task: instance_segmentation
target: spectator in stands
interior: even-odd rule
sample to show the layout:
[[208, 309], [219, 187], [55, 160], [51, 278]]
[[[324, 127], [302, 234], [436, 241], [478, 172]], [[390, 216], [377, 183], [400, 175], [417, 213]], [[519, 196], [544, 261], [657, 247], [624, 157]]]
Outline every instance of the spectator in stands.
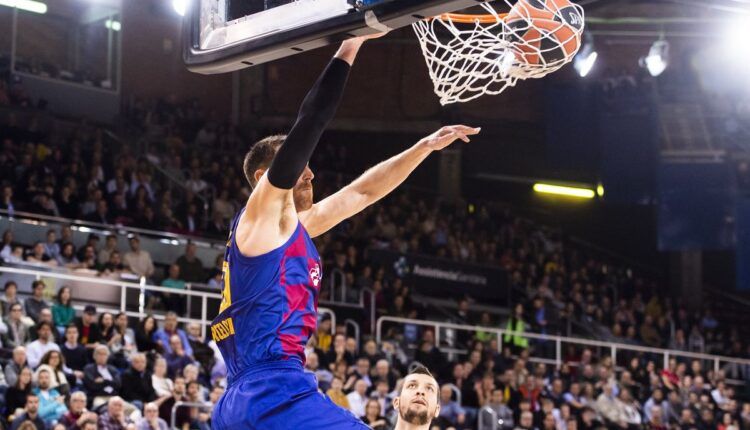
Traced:
[[207, 275], [200, 260], [196, 257], [197, 249], [196, 243], [188, 242], [185, 249], [185, 254], [178, 258], [175, 263], [180, 268], [178, 273], [182, 276], [178, 278], [188, 282], [205, 282], [207, 278]]
[[31, 250], [26, 256], [25, 260], [30, 263], [34, 263], [39, 264], [50, 266], [57, 266], [57, 262], [44, 253], [44, 244], [41, 242], [36, 242], [31, 249]]
[[365, 416], [365, 407], [367, 400], [366, 392], [368, 387], [366, 382], [360, 379], [355, 382], [353, 391], [347, 395], [347, 400], [349, 404], [349, 409], [355, 416], [360, 417]]
[[17, 375], [15, 382], [11, 384], [5, 394], [5, 408], [7, 415], [9, 421], [13, 421], [16, 416], [18, 416], [17, 411], [25, 407], [27, 400], [27, 396], [32, 393], [32, 370], [25, 366]]
[[[63, 342], [63, 338], [59, 331], [55, 328], [54, 323], [52, 311], [48, 308], [45, 308], [40, 311], [38, 320], [39, 323], [46, 322], [50, 324], [53, 328], [51, 333], [52, 337], [52, 341], [59, 346]], [[32, 326], [29, 331], [32, 340], [38, 339], [38, 335], [37, 331], [38, 323], [37, 326]]]
[[38, 387], [32, 391], [39, 399], [39, 415], [48, 426], [62, 417], [67, 411], [64, 401], [64, 397], [58, 390], [50, 387], [50, 372], [46, 369], [42, 369], [38, 375]]
[[65, 366], [64, 359], [61, 353], [57, 351], [48, 351], [42, 358], [40, 366], [36, 370], [34, 376], [34, 382], [38, 381], [39, 376], [43, 371], [47, 371], [49, 374], [49, 388], [57, 390], [63, 396], [70, 394], [70, 385], [68, 381], [68, 376], [65, 372]]
[[444, 363], [443, 357], [434, 342], [434, 333], [430, 330], [425, 330], [418, 350], [415, 356], [415, 360], [421, 363], [429, 369], [440, 369]]
[[153, 336], [153, 339], [167, 355], [173, 352], [170, 343], [170, 339], [173, 335], [177, 335], [181, 341], [182, 347], [186, 356], [192, 356], [193, 352], [186, 334], [183, 330], [178, 328], [177, 315], [176, 313], [170, 311], [165, 315], [164, 326], [156, 331]]
[[[2, 238], [2, 242], [0, 242], [0, 259], [7, 262], [10, 258], [12, 252], [13, 246], [13, 234], [12, 230], [4, 230]], [[3, 311], [5, 309], [0, 308], [0, 311]]]
[[60, 246], [57, 242], [56, 233], [54, 229], [48, 229], [46, 236], [46, 241], [44, 244], [44, 253], [52, 259], [56, 260], [60, 252]]
[[168, 370], [168, 375], [173, 378], [177, 375], [181, 374], [183, 369], [188, 365], [193, 363], [192, 358], [185, 352], [181, 338], [176, 334], [171, 336], [169, 340], [170, 352], [167, 352], [165, 358], [167, 360]]
[[486, 406], [492, 409], [496, 413], [498, 420], [501, 429], [509, 430], [514, 428], [513, 411], [508, 407], [507, 403], [504, 399], [505, 395], [502, 389], [495, 388], [492, 392], [489, 402]]
[[514, 354], [518, 354], [522, 351], [528, 348], [528, 339], [522, 336], [526, 330], [527, 324], [524, 318], [524, 309], [522, 304], [517, 304], [514, 308], [513, 315], [508, 320], [506, 324], [506, 333], [503, 337], [503, 341], [506, 346], [511, 348]]
[[330, 350], [332, 341], [331, 330], [331, 316], [328, 314], [323, 314], [318, 325], [316, 333], [317, 343], [317, 348], [324, 353], [328, 353]]
[[52, 331], [55, 330], [51, 323], [46, 321], [42, 321], [37, 326], [38, 339], [28, 344], [26, 352], [29, 366], [35, 370], [40, 363], [43, 356], [50, 351], [60, 351], [59, 347], [53, 340]]
[[132, 272], [140, 277], [151, 278], [154, 273], [154, 267], [150, 252], [140, 249], [140, 240], [137, 236], [133, 236], [129, 239], [130, 251], [124, 255], [123, 260], [124, 265]]
[[135, 334], [136, 344], [138, 351], [146, 352], [162, 350], [161, 346], [154, 340], [155, 334], [158, 329], [155, 318], [151, 315], [147, 315], [144, 319], [139, 322]]
[[43, 281], [37, 280], [32, 283], [32, 296], [25, 301], [25, 305], [26, 315], [30, 317], [35, 323], [39, 321], [39, 314], [41, 310], [49, 308], [49, 304], [44, 299], [44, 293], [45, 285]]
[[519, 425], [516, 429], [525, 430], [537, 430], [533, 423], [533, 413], [529, 411], [525, 411], [520, 414]]
[[3, 297], [0, 297], [0, 303], [2, 306], [2, 310], [1, 314], [6, 316], [10, 315], [10, 310], [12, 305], [15, 304], [23, 305], [21, 301], [17, 296], [17, 285], [13, 280], [7, 281], [4, 285], [4, 293]]
[[123, 399], [131, 403], [138, 409], [142, 409], [144, 404], [156, 400], [156, 393], [153, 388], [152, 375], [146, 368], [146, 354], [138, 353], [132, 356], [131, 367], [122, 374], [122, 386], [121, 395]]
[[84, 369], [84, 378], [83, 383], [87, 393], [91, 398], [90, 400], [94, 408], [101, 406], [114, 396], [118, 396], [122, 387], [119, 373], [115, 367], [107, 364], [109, 356], [109, 349], [103, 345], [98, 345], [94, 350], [94, 363], [87, 365]]
[[453, 395], [453, 391], [449, 385], [443, 385], [440, 389], [440, 411], [439, 415], [440, 419], [445, 421], [450, 426], [456, 427], [464, 425], [466, 417], [464, 411], [458, 403], [458, 402], [452, 399]]
[[60, 348], [66, 364], [73, 372], [77, 380], [82, 380], [84, 367], [88, 364], [90, 355], [88, 350], [83, 346], [78, 343], [79, 333], [78, 326], [71, 324], [65, 328], [65, 341]]
[[624, 411], [624, 406], [620, 400], [613, 394], [613, 386], [611, 383], [607, 383], [603, 386], [603, 390], [597, 399], [595, 406], [597, 411], [604, 419], [608, 426], [618, 426], [625, 429], [627, 426], [626, 417]]
[[159, 417], [159, 408], [156, 403], [151, 402], [145, 405], [144, 410], [144, 417], [137, 423], [136, 430], [168, 430], [168, 423]]
[[39, 408], [39, 398], [33, 394], [28, 394], [26, 398], [26, 404], [25, 402], [24, 412], [14, 419], [10, 427], [10, 430], [19, 430], [26, 421], [32, 422], [36, 430], [46, 430], [46, 424], [38, 414]]
[[13, 190], [12, 186], [8, 185], [4, 185], [2, 188], [2, 193], [0, 196], [0, 210], [7, 211], [8, 216], [11, 217], [14, 215], [16, 209], [15, 204], [13, 201]]
[[19, 375], [23, 368], [27, 367], [26, 358], [26, 350], [24, 346], [17, 346], [13, 349], [11, 360], [5, 365], [4, 372], [4, 379], [7, 385], [11, 387], [15, 385]]
[[83, 426], [85, 422], [90, 421], [96, 422], [97, 418], [97, 414], [86, 409], [87, 399], [86, 394], [80, 390], [71, 394], [69, 402], [68, 412], [60, 418], [59, 422], [64, 425], [67, 430], [83, 430]]
[[63, 331], [69, 324], [73, 323], [75, 316], [75, 310], [72, 305], [72, 300], [70, 287], [64, 286], [58, 290], [58, 292], [55, 303], [52, 308], [54, 324], [58, 331]]
[[112, 252], [117, 250], [118, 239], [116, 235], [111, 233], [106, 236], [104, 248], [100, 249], [97, 255], [97, 261], [100, 266], [104, 266], [110, 260], [110, 256]]
[[100, 430], [127, 430], [130, 426], [134, 424], [130, 418], [125, 413], [125, 402], [118, 396], [114, 396], [108, 399], [106, 412], [99, 416], [97, 428]]
[[377, 400], [372, 398], [367, 400], [365, 408], [366, 413], [361, 418], [364, 423], [369, 425], [373, 430], [387, 430], [389, 427], [386, 418], [381, 415], [381, 409], [380, 405]]
[[64, 242], [61, 247], [61, 251], [58, 255], [56, 260], [59, 266], [64, 267], [68, 269], [73, 270], [80, 268], [81, 264], [78, 258], [75, 254], [75, 247], [73, 243], [69, 242]]
[[187, 333], [189, 344], [193, 352], [193, 356], [200, 365], [201, 373], [208, 375], [210, 375], [215, 362], [215, 353], [209, 344], [201, 335], [201, 326], [197, 323], [190, 323], [187, 327]]
[[95, 223], [107, 225], [112, 223], [113, 220], [109, 213], [109, 210], [107, 202], [104, 198], [96, 202], [96, 209], [87, 216], [85, 220]]
[[343, 386], [343, 381], [340, 377], [334, 376], [331, 381], [331, 387], [326, 391], [326, 395], [338, 406], [347, 410], [350, 410], [350, 407], [347, 396], [342, 390]]
[[[174, 380], [174, 385], [170, 396], [164, 399], [159, 408], [159, 416], [166, 421], [167, 420], [171, 420], [172, 414], [172, 409], [176, 402], [187, 401], [186, 392], [186, 383], [184, 377], [176, 377]], [[175, 421], [179, 429], [180, 428], [191, 421], [189, 408], [179, 408], [175, 415]]]
[[365, 382], [368, 390], [373, 386], [373, 384], [369, 374], [370, 370], [370, 364], [369, 360], [365, 357], [359, 357], [357, 360], [356, 365], [351, 373], [350, 378], [354, 378], [356, 380], [361, 380]]
[[3, 343], [4, 347], [9, 348], [26, 345], [31, 340], [28, 326], [23, 321], [22, 305], [19, 303], [14, 303], [9, 306], [8, 318], [6, 318], [5, 323], [8, 329], [7, 333], [3, 336]]
[[104, 312], [99, 315], [98, 325], [99, 333], [99, 338], [102, 343], [104, 343], [111, 348], [112, 340], [114, 336], [114, 316], [109, 312]]
[[[135, 341], [135, 332], [129, 326], [128, 315], [121, 311], [115, 316], [114, 324], [113, 335], [109, 345], [113, 356], [113, 361], [117, 363], [127, 363], [131, 356], [137, 349]], [[125, 364], [121, 368], [127, 367]]]
[[109, 259], [102, 267], [102, 274], [105, 276], [116, 276], [124, 272], [128, 272], [124, 264], [123, 264], [120, 252], [114, 249], [109, 255]]
[[660, 408], [660, 412], [665, 410], [669, 408], [668, 403], [665, 399], [662, 389], [657, 387], [653, 391], [651, 395], [648, 399], [643, 406], [644, 417], [644, 421], [651, 422], [652, 418], [651, 414], [655, 406]]
[[98, 326], [96, 323], [97, 317], [96, 319], [97, 312], [95, 306], [89, 304], [85, 306], [82, 316], [76, 320], [75, 324], [78, 330], [78, 343], [89, 349], [93, 349], [100, 343], [100, 331]]
[[168, 369], [166, 359], [159, 357], [155, 360], [152, 378], [152, 386], [160, 402], [169, 397], [171, 397], [174, 386], [173, 381], [168, 377], [167, 373]]
[[653, 405], [648, 412], [649, 417], [646, 423], [647, 430], [667, 430], [668, 428], [663, 418], [663, 409], [657, 405]]
[[377, 361], [375, 365], [375, 369], [374, 382], [384, 382], [387, 387], [387, 391], [389, 392], [393, 391], [396, 387], [398, 377], [396, 373], [392, 370], [390, 364], [387, 360], [383, 358]]
[[[180, 291], [184, 291], [186, 288], [186, 284], [180, 275], [180, 266], [176, 264], [169, 265], [168, 273], [168, 277], [161, 281], [161, 286], [164, 287], [174, 289]], [[182, 295], [178, 294], [173, 294], [164, 292], [166, 293], [162, 293], [164, 303], [167, 310], [178, 312], [184, 308], [183, 299]]]

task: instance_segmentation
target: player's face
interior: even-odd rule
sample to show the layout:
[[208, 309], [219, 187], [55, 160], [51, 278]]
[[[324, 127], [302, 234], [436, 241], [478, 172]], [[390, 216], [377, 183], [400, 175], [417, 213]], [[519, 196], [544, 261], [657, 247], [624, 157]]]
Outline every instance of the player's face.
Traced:
[[305, 211], [311, 208], [313, 203], [313, 189], [312, 182], [314, 175], [308, 164], [304, 170], [293, 189], [293, 197], [296, 209], [299, 212]]
[[427, 375], [421, 374], [413, 374], [407, 376], [403, 384], [402, 392], [398, 398], [394, 399], [394, 407], [399, 411], [399, 419], [414, 425], [426, 425], [430, 423], [432, 419], [438, 416], [440, 408], [438, 402], [438, 387], [435, 379]]

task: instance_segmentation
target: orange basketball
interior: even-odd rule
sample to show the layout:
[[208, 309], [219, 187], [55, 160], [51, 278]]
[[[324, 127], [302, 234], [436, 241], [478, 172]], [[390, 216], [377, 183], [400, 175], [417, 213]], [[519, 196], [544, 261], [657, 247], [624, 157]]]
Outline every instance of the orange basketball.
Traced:
[[517, 43], [518, 51], [517, 56], [519, 60], [531, 65], [556, 63], [571, 57], [577, 52], [580, 46], [580, 33], [583, 26], [583, 18], [579, 9], [570, 0], [518, 0], [505, 19], [507, 26], [513, 31], [512, 36], [513, 42]]

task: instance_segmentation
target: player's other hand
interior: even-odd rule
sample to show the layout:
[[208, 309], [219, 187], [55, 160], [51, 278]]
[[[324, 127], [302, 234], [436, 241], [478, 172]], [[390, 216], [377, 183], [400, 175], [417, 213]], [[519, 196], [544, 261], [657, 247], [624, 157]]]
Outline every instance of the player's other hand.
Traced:
[[344, 43], [352, 43], [361, 45], [363, 43], [368, 40], [380, 38], [388, 34], [390, 32], [385, 32], [377, 33], [373, 34], [355, 37], [346, 40]]
[[455, 141], [459, 139], [467, 143], [470, 141], [469, 135], [470, 136], [478, 134], [482, 129], [478, 127], [471, 127], [463, 125], [453, 125], [449, 126], [444, 126], [432, 134], [422, 139], [419, 143], [434, 151], [441, 150], [448, 146]]

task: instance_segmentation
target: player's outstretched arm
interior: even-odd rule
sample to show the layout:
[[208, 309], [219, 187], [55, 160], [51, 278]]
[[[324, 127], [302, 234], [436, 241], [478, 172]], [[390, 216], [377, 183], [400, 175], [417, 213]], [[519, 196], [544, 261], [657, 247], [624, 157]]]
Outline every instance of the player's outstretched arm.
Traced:
[[350, 69], [362, 44], [375, 35], [351, 39], [344, 42], [305, 98], [301, 106], [295, 123], [277, 153], [268, 171], [262, 174], [248, 200], [241, 224], [250, 226], [250, 232], [241, 227], [238, 231], [241, 250], [248, 255], [258, 255], [276, 248], [286, 239], [296, 225], [296, 211], [284, 211], [284, 207], [289, 207], [290, 193], [309, 161], [322, 133], [334, 116], [342, 97]]
[[469, 136], [478, 134], [481, 129], [460, 125], [443, 127], [434, 133], [422, 139], [409, 149], [369, 169], [357, 179], [334, 194], [316, 204], [308, 211], [299, 214], [309, 234], [313, 237], [324, 233], [345, 219], [358, 213], [368, 206], [379, 200], [391, 192], [406, 179], [421, 162], [425, 160], [430, 153], [441, 150], [459, 139], [469, 143]]

